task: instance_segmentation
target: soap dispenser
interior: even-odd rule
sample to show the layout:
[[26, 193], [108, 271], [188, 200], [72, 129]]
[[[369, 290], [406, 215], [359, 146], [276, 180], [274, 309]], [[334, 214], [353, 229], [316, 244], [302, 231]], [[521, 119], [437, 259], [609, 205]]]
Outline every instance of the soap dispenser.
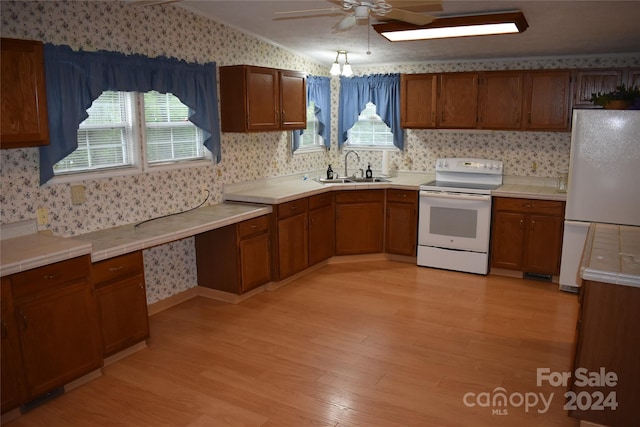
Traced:
[[333, 177], [334, 173], [332, 168], [330, 164], [329, 165], [326, 173], [327, 175], [327, 179], [329, 180], [333, 179]]
[[369, 162], [366, 172], [366, 178], [372, 178], [373, 176], [373, 172], [372, 172], [370, 163]]

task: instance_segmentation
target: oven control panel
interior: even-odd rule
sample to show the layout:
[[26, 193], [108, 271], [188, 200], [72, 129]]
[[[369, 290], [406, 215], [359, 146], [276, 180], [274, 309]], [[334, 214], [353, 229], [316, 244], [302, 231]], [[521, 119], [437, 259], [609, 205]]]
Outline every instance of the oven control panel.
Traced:
[[436, 160], [436, 172], [442, 171], [453, 172], [472, 173], [491, 174], [502, 175], [503, 163], [504, 162], [497, 160], [470, 158], [441, 158]]

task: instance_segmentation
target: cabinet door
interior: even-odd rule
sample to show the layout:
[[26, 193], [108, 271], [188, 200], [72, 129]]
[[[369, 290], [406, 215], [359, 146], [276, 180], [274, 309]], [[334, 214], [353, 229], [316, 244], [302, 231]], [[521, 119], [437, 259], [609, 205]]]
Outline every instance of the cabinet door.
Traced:
[[525, 252], [523, 264], [523, 270], [529, 272], [542, 274], [555, 275], [559, 273], [561, 247], [562, 243], [563, 219], [559, 217], [546, 216], [540, 215], [531, 215], [527, 217], [527, 234]]
[[478, 73], [445, 73], [440, 75], [438, 110], [438, 126], [442, 128], [475, 128], [477, 124], [478, 98]]
[[405, 128], [434, 128], [436, 124], [437, 86], [438, 74], [401, 74], [401, 126]]
[[24, 403], [26, 399], [25, 392], [25, 386], [23, 376], [24, 370], [22, 366], [22, 360], [19, 337], [13, 309], [13, 302], [11, 296], [10, 279], [7, 277], [2, 277], [0, 296], [1, 336], [1, 353], [0, 358], [1, 389], [0, 393], [1, 399], [1, 412], [3, 413], [15, 408]]
[[258, 67], [247, 67], [246, 71], [248, 122], [248, 129], [256, 131], [259, 130], [273, 130], [280, 128], [280, 95], [278, 71], [273, 69]]
[[284, 219], [278, 221], [278, 257], [279, 279], [283, 279], [303, 270], [308, 267], [308, 243], [307, 212]]
[[526, 118], [523, 123], [523, 129], [527, 130], [550, 131], [568, 131], [570, 127], [571, 71], [560, 70], [558, 71], [534, 71], [526, 73], [525, 97], [525, 110]]
[[493, 220], [491, 250], [491, 266], [495, 268], [501, 268], [515, 270], [521, 270], [523, 258], [525, 216], [524, 214], [508, 212], [494, 211]]
[[1, 42], [0, 75], [1, 87], [0, 94], [1, 98], [0, 121], [2, 148], [11, 148], [46, 145], [49, 143], [49, 138], [44, 66], [43, 43], [34, 41], [7, 39], [2, 38]]
[[309, 265], [314, 265], [333, 256], [334, 248], [335, 220], [334, 222], [334, 209], [333, 205], [330, 205], [309, 211]]
[[629, 87], [640, 87], [640, 69], [634, 68], [635, 69], [631, 69], [627, 70], [626, 77], [626, 86]]
[[578, 70], [576, 73], [576, 86], [574, 92], [574, 107], [577, 108], [597, 108], [590, 100], [593, 94], [610, 92], [623, 83], [623, 69], [611, 69], [609, 70]]
[[521, 121], [523, 98], [523, 85], [524, 73], [517, 71], [491, 72], [482, 73], [479, 88], [479, 126], [486, 129], [520, 129], [521, 125]]
[[282, 129], [292, 130], [293, 129], [306, 129], [306, 85], [305, 74], [292, 71], [280, 71], [281, 105], [281, 123]]
[[387, 203], [385, 252], [403, 255], [416, 256], [417, 234], [417, 211], [416, 206], [412, 204], [394, 203]]
[[129, 279], [112, 283], [96, 289], [96, 296], [98, 315], [101, 333], [103, 355], [108, 356], [118, 352], [149, 337], [148, 316], [144, 276], [138, 276]]
[[45, 293], [40, 296], [17, 303], [16, 308], [17, 321], [20, 329], [20, 338], [28, 393], [32, 397], [45, 393], [94, 370], [100, 367], [102, 362], [101, 358], [95, 305], [91, 287], [87, 280], [78, 280], [72, 283], [68, 283], [57, 291]]
[[383, 203], [356, 203], [352, 204], [338, 204], [336, 207], [336, 255], [345, 255], [383, 252], [384, 214], [384, 210]]
[[270, 251], [269, 234], [265, 233], [246, 239], [239, 241], [241, 281], [241, 292], [246, 292], [266, 283], [271, 280], [271, 266]]

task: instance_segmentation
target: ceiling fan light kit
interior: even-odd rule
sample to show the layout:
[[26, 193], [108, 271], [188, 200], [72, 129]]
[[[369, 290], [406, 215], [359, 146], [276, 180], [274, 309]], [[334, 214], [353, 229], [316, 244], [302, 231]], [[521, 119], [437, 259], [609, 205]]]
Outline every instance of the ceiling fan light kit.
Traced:
[[[353, 75], [353, 72], [351, 66], [348, 61], [347, 51], [342, 50], [338, 50], [335, 61], [332, 65], [330, 70], [330, 74], [334, 76], [343, 75], [341, 76], [349, 77]], [[345, 64], [341, 67], [339, 60], [340, 55], [344, 55], [345, 59]]]
[[430, 24], [419, 26], [404, 22], [392, 22], [373, 25], [374, 29], [384, 37], [393, 42], [398, 41], [405, 41], [474, 36], [504, 34], [519, 33], [525, 31], [529, 26], [521, 11], [511, 12], [475, 15], [469, 15], [439, 18], [434, 19]]

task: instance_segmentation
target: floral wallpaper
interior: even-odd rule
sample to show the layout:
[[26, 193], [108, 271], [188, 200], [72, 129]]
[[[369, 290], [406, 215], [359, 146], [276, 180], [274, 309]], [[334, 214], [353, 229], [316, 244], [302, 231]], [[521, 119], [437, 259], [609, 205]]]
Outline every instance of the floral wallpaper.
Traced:
[[[138, 221], [190, 208], [202, 202], [201, 188], [206, 185], [211, 195], [208, 203], [221, 203], [224, 184], [294, 173], [326, 169], [327, 163], [342, 164], [343, 155], [336, 148], [337, 132], [338, 79], [332, 79], [332, 147], [330, 151], [291, 155], [288, 133], [270, 132], [246, 134], [222, 133], [222, 161], [217, 165], [153, 172], [133, 176], [82, 181], [86, 191], [86, 204], [72, 205], [69, 184], [50, 184], [40, 187], [38, 183], [38, 150], [34, 148], [1, 150], [0, 223], [7, 223], [33, 218], [38, 207], [48, 208], [50, 223], [41, 227], [61, 236], [71, 236]], [[74, 49], [95, 50], [100, 49], [153, 56], [163, 55], [200, 63], [214, 61], [219, 65], [247, 64], [303, 71], [314, 75], [328, 75], [328, 64], [314, 64], [304, 57], [170, 4], [143, 8], [132, 7], [123, 1], [2, 1], [0, 5], [0, 31], [2, 36], [69, 45]], [[401, 170], [432, 171], [435, 158], [449, 156], [487, 157], [504, 160], [506, 174], [545, 177], [552, 177], [568, 166], [570, 133], [406, 130], [406, 151], [392, 153], [392, 160]], [[629, 56], [513, 59], [484, 61], [460, 61], [359, 68], [353, 63], [356, 74], [399, 72], [406, 73], [507, 69], [640, 66], [640, 59]], [[144, 251], [149, 304], [197, 285], [195, 250], [192, 238]], [[371, 162], [374, 169], [381, 169], [381, 151], [362, 151], [361, 163]], [[531, 164], [535, 161], [538, 167], [534, 172]]]

